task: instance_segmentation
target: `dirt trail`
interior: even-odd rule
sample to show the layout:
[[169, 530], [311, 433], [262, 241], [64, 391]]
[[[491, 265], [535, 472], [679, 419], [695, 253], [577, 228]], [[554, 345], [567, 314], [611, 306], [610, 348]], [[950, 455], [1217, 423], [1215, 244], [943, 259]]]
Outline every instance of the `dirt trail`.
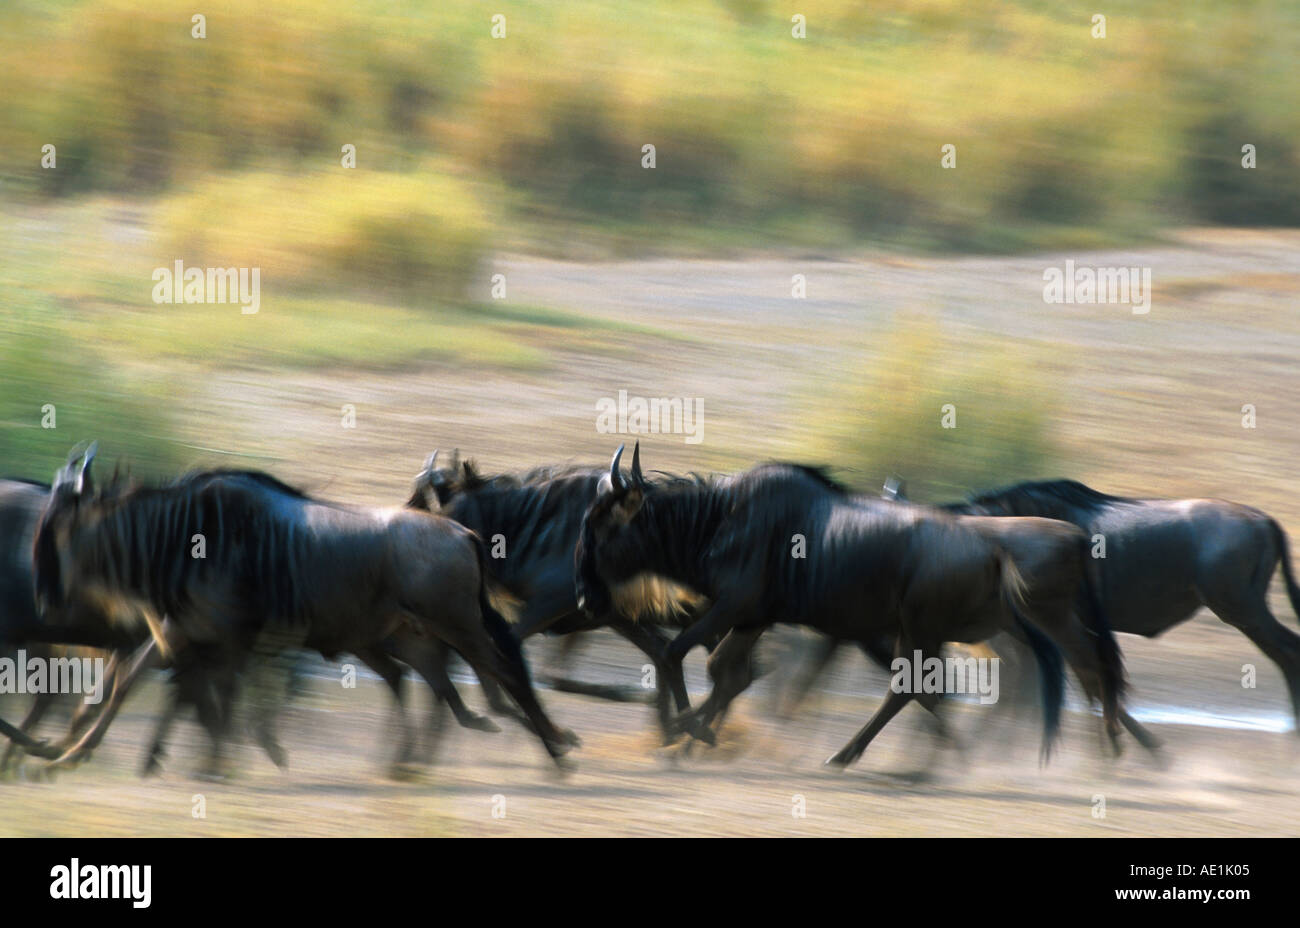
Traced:
[[[964, 753], [937, 753], [920, 710], [902, 714], [853, 769], [837, 774], [820, 765], [868, 717], [874, 698], [826, 698], [794, 722], [778, 723], [764, 715], [761, 694], [743, 701], [719, 748], [679, 756], [655, 747], [648, 708], [548, 692], [545, 702], [557, 719], [579, 731], [584, 740], [570, 774], [557, 774], [536, 742], [514, 725], [496, 735], [448, 729], [437, 764], [418, 782], [391, 783], [382, 772], [392, 742], [386, 693], [370, 681], [351, 691], [319, 680], [308, 697], [287, 712], [281, 727], [292, 767], [280, 773], [252, 746], [242, 747], [237, 779], [215, 784], [192, 777], [204, 741], [196, 725], [178, 726], [167, 771], [161, 779], [141, 781], [135, 775], [149, 729], [156, 692], [142, 692], [88, 765], [47, 782], [0, 783], [0, 835], [977, 835], [1294, 835], [1300, 832], [1296, 736], [1159, 725], [1172, 761], [1165, 770], [1132, 747], [1119, 761], [1103, 758], [1094, 718], [1068, 713], [1062, 750], [1045, 770], [1037, 765], [1038, 719], [1024, 719], [1008, 730], [990, 731], [973, 708], [955, 712], [966, 742]], [[193, 817], [201, 800], [206, 818]]]

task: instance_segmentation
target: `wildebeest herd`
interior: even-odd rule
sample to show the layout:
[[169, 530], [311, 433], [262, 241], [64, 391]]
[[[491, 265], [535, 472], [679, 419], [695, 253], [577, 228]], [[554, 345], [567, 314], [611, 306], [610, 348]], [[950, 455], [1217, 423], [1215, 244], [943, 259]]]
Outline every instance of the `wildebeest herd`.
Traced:
[[[450, 675], [453, 651], [472, 668], [493, 711], [526, 725], [557, 762], [581, 741], [550, 718], [537, 697], [520, 643], [533, 634], [567, 635], [609, 627], [643, 652], [656, 670], [658, 720], [665, 744], [686, 738], [713, 743], [719, 718], [756, 677], [755, 644], [773, 624], [798, 625], [823, 633], [822, 663], [836, 646], [854, 643], [877, 664], [937, 656], [945, 643], [979, 643], [1002, 631], [1024, 646], [1040, 672], [1045, 758], [1057, 734], [1068, 667], [1100, 713], [1116, 752], [1125, 728], [1148, 750], [1158, 743], [1125, 709], [1126, 681], [1115, 631], [1155, 637], [1205, 606], [1248, 637], [1280, 667], [1300, 716], [1300, 636], [1282, 626], [1267, 608], [1267, 588], [1279, 562], [1292, 606], [1300, 616], [1300, 596], [1282, 527], [1259, 509], [1212, 499], [1161, 500], [1113, 497], [1068, 480], [1025, 483], [942, 506], [912, 504], [892, 481], [881, 498], [853, 494], [820, 467], [770, 462], [731, 476], [644, 473], [638, 444], [625, 475], [620, 446], [607, 468], [544, 467], [518, 474], [482, 476], [469, 461], [428, 459], [405, 506], [379, 509], [322, 501], [255, 470], [205, 470], [152, 486], [118, 476], [93, 478], [94, 445], [75, 448], [50, 485], [0, 480], [0, 644], [39, 656], [88, 647], [107, 657], [108, 697], [96, 710], [77, 713], [66, 736], [51, 744], [35, 731], [55, 695], [38, 695], [21, 726], [0, 719], [0, 731], [11, 741], [4, 764], [24, 751], [59, 767], [83, 760], [101, 741], [136, 680], [148, 667], [170, 667], [172, 687], [143, 766], [156, 771], [170, 727], [182, 707], [193, 706], [212, 746], [204, 772], [222, 773], [240, 691], [284, 669], [283, 654], [313, 650], [329, 661], [351, 654], [380, 676], [394, 694], [401, 731], [393, 769], [432, 759], [437, 724], [420, 736], [404, 708], [403, 677], [409, 666], [464, 727], [495, 732], [497, 724], [467, 707]], [[891, 686], [871, 720], [827, 763], [850, 765], [909, 700], [937, 715], [941, 694]], [[682, 661], [696, 646], [707, 647], [711, 692], [692, 709]], [[253, 717], [250, 732], [273, 760], [283, 765], [272, 702]]]

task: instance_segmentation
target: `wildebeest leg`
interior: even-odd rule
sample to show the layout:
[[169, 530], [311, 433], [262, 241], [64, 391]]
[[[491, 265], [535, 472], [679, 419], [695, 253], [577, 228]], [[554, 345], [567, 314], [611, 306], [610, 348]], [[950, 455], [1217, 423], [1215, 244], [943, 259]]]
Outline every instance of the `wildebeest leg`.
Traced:
[[246, 675], [249, 683], [244, 688], [247, 693], [247, 703], [251, 706], [250, 725], [255, 739], [278, 768], [285, 769], [288, 765], [287, 754], [278, 741], [276, 723], [291, 684], [292, 663], [295, 659], [296, 648], [302, 645], [304, 636], [294, 631], [264, 629], [257, 637]]
[[[898, 692], [891, 686], [882, 704], [866, 725], [838, 752], [825, 762], [829, 765], [845, 767], [857, 761], [871, 741], [914, 697], [911, 692]], [[924, 646], [911, 645], [901, 634], [893, 654], [923, 661], [931, 656], [938, 657], [940, 652], [939, 642], [929, 643]]]
[[[1254, 602], [1241, 602], [1245, 597], [1231, 598], [1219, 595], [1206, 603], [1221, 620], [1238, 629], [1278, 665], [1287, 683], [1296, 719], [1300, 722], [1300, 637], [1277, 621], [1269, 609], [1263, 593], [1251, 593], [1250, 598]], [[1299, 723], [1296, 731], [1300, 733]]]
[[396, 712], [401, 732], [397, 753], [390, 771], [394, 778], [405, 778], [409, 773], [408, 766], [412, 760], [416, 741], [413, 728], [406, 714], [403, 697], [403, 667], [381, 650], [376, 648], [356, 650], [356, 656], [382, 677], [391, 690], [395, 700]]
[[0, 734], [6, 737], [29, 753], [42, 758], [51, 758], [57, 756], [58, 751], [46, 742], [37, 740], [0, 718]]
[[[714, 602], [700, 618], [674, 638], [665, 651], [665, 662], [669, 673], [680, 677], [683, 673], [683, 662], [686, 655], [692, 648], [722, 638], [734, 627], [743, 623], [750, 611], [749, 604], [719, 600]], [[711, 730], [700, 723], [694, 714], [689, 714], [679, 719], [689, 734], [710, 744], [715, 744], [716, 740]]]
[[753, 654], [755, 645], [768, 625], [732, 628], [710, 655], [707, 664], [708, 672], [714, 686], [702, 705], [692, 713], [694, 719], [688, 724], [683, 721], [683, 728], [708, 728], [717, 717], [725, 712], [732, 701], [755, 680]]
[[115, 675], [112, 693], [92, 728], [84, 734], [77, 743], [51, 762], [50, 766], [66, 766], [84, 757], [100, 743], [130, 690], [141, 673], [152, 664], [158, 647], [155, 639], [151, 637], [133, 653], [123, 672]]
[[[918, 704], [929, 713], [935, 736], [939, 742], [960, 749], [961, 743], [939, 712], [943, 693], [918, 693], [913, 695]], [[892, 661], [894, 653], [887, 636], [877, 636], [869, 641], [858, 643], [864, 654], [888, 673], [892, 674]]]
[[237, 670], [235, 656], [225, 647], [202, 655], [203, 661], [193, 669], [177, 675], [179, 699], [194, 703], [200, 723], [209, 734], [210, 748], [208, 762], [198, 776], [219, 781], [226, 776], [225, 747], [233, 726]]
[[[436, 638], [422, 638], [404, 626], [384, 643], [385, 650], [393, 656], [412, 667], [426, 681], [434, 696], [434, 713], [444, 701], [460, 725], [467, 728], [489, 732], [499, 732], [500, 728], [492, 720], [469, 709], [451, 680], [447, 667], [451, 654], [446, 644]], [[435, 715], [431, 719], [430, 731], [440, 730], [440, 723]]]
[[667, 701], [670, 695], [675, 703], [678, 714], [691, 711], [681, 663], [673, 664], [666, 660], [666, 651], [669, 641], [660, 629], [646, 623], [634, 621], [617, 612], [608, 616], [607, 625], [622, 636], [645, 654], [653, 664], [656, 674], [656, 705], [664, 743], [668, 744], [675, 740], [677, 730], [673, 724], [673, 716]]
[[[519, 614], [517, 623], [508, 626], [513, 637], [521, 643], [535, 635], [544, 633], [565, 619], [573, 613], [572, 579], [567, 572], [559, 583], [542, 583], [542, 591], [530, 597]], [[490, 708], [495, 714], [512, 717], [527, 724], [526, 720], [508, 700], [495, 680], [488, 679], [480, 681]]]
[[1055, 597], [1025, 604], [1025, 617], [1037, 628], [1046, 634], [1059, 649], [1090, 700], [1101, 702], [1105, 729], [1114, 752], [1117, 756], [1122, 753], [1120, 711], [1119, 680], [1109, 683], [1102, 655], [1103, 647], [1117, 648], [1112, 639], [1108, 642], [1091, 633], [1079, 617], [1084, 609], [1091, 608], [1081, 599], [1073, 603], [1067, 598]]
[[145, 777], [153, 775], [161, 771], [161, 759], [166, 756], [166, 742], [181, 707], [180, 701], [174, 691], [167, 700], [166, 705], [156, 724], [154, 734], [141, 771], [141, 776]]
[[789, 685], [789, 695], [780, 708], [778, 714], [782, 719], [790, 719], [804, 703], [814, 684], [825, 672], [838, 652], [841, 642], [833, 637], [822, 635], [813, 643], [810, 659], [800, 666]]
[[1120, 722], [1132, 734], [1142, 747], [1150, 752], [1158, 754], [1162, 748], [1162, 743], [1146, 728], [1139, 723], [1126, 709], [1121, 706], [1119, 712]]
[[467, 661], [481, 680], [492, 678], [499, 682], [516, 702], [551, 756], [557, 762], [577, 741], [576, 736], [557, 727], [543, 710], [532, 687], [519, 642], [511, 633], [504, 619], [483, 599], [475, 615], [464, 615], [459, 622], [449, 614], [448, 621], [435, 626], [435, 632]]
[[[466, 705], [450, 679], [450, 666], [452, 651], [445, 642], [433, 641], [434, 655], [426, 659], [429, 674], [425, 674], [412, 664], [423, 676], [437, 695], [446, 701], [461, 726], [473, 729], [494, 732], [501, 730], [491, 720], [472, 712]], [[512, 718], [526, 725], [526, 719], [506, 698], [497, 681], [490, 678], [485, 679], [480, 676], [480, 684], [489, 707], [494, 714]], [[431, 720], [431, 725], [440, 724], [435, 720]]]
[[[35, 696], [28, 714], [19, 725], [19, 730], [29, 737], [58, 697], [54, 694], [42, 693]], [[0, 773], [7, 772], [18, 755], [21, 749], [20, 744], [15, 741], [10, 741], [0, 762]]]

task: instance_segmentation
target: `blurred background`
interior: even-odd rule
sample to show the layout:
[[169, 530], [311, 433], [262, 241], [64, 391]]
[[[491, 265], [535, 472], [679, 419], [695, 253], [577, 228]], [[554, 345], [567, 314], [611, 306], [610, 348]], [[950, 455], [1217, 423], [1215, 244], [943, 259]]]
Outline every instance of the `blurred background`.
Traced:
[[[12, 0], [0, 10], [0, 473], [48, 480], [74, 442], [98, 437], [102, 458], [150, 475], [215, 464], [265, 469], [329, 498], [400, 504], [428, 451], [455, 447], [490, 472], [558, 462], [601, 463], [625, 437], [596, 430], [597, 403], [618, 394], [702, 400], [703, 442], [641, 435], [647, 468], [725, 472], [772, 457], [829, 463], [848, 483], [873, 492], [890, 472], [905, 476], [915, 497], [934, 501], [1031, 477], [1071, 476], [1114, 493], [1225, 497], [1262, 507], [1300, 534], [1294, 479], [1299, 452], [1300, 112], [1295, 96], [1300, 7], [1292, 3], [1131, 2], [1105, 8], [1043, 0], [854, 0], [511, 3], [289, 0]], [[1205, 615], [1160, 642], [1123, 641], [1137, 686], [1157, 703], [1289, 729], [1280, 675], [1261, 660], [1259, 689], [1242, 690], [1239, 665], [1261, 657], [1240, 634]], [[1043, 302], [1043, 272], [1065, 263], [1152, 269], [1151, 308]], [[184, 266], [260, 268], [260, 306], [154, 303], [155, 270]], [[1279, 822], [1271, 799], [1238, 815], [1196, 821], [1202, 831]], [[639, 656], [615, 643], [599, 653], [606, 674], [638, 678]], [[955, 406], [957, 429], [940, 427], [944, 405]], [[1290, 628], [1296, 621], [1280, 596], [1274, 610]], [[383, 834], [394, 819], [379, 814], [366, 827]], [[1159, 833], [1160, 817], [1133, 827]]]

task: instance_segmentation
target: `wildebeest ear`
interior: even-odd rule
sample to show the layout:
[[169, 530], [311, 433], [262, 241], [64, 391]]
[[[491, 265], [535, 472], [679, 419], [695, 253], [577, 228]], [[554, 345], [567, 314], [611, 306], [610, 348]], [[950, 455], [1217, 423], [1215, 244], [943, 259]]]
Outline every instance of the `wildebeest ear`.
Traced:
[[627, 489], [620, 499], [613, 505], [613, 510], [617, 519], [624, 523], [631, 521], [639, 511], [644, 501], [644, 494], [640, 487], [634, 486]]

